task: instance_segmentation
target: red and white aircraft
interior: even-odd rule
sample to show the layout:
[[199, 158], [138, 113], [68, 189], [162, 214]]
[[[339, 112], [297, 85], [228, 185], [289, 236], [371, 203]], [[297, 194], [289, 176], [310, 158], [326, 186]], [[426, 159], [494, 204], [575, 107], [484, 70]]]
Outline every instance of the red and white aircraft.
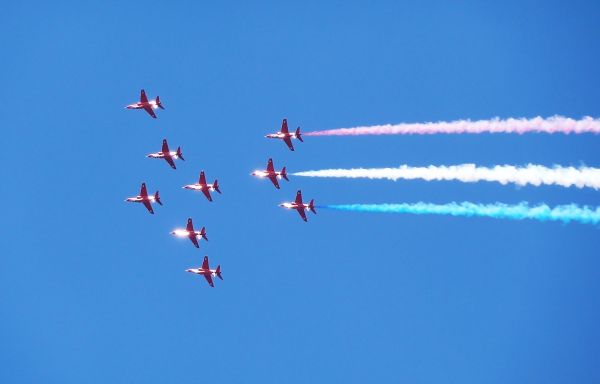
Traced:
[[144, 109], [151, 117], [156, 118], [157, 117], [153, 110], [159, 108], [165, 110], [160, 100], [158, 95], [155, 100], [149, 101], [144, 90], [142, 88], [139, 102], [132, 104], [126, 106], [126, 109]]
[[206, 234], [205, 226], [199, 231], [195, 231], [193, 226], [192, 219], [188, 218], [186, 229], [177, 229], [171, 232], [171, 234], [181, 237], [188, 237], [192, 242], [196, 248], [200, 248], [199, 247], [198, 239], [203, 239], [206, 241], [208, 241]]
[[307, 205], [302, 202], [302, 195], [300, 189], [297, 193], [295, 201], [290, 203], [288, 202], [280, 204], [281, 207], [284, 207], [289, 209], [293, 209], [297, 210], [300, 215], [305, 222], [307, 222], [306, 212], [304, 211], [309, 210], [316, 214], [314, 203], [314, 199], [311, 199]]
[[264, 137], [269, 138], [281, 139], [285, 142], [291, 151], [295, 151], [291, 140], [292, 138], [297, 139], [303, 142], [303, 140], [300, 132], [300, 128], [299, 126], [293, 134], [289, 132], [287, 123], [287, 119], [283, 119], [281, 131], [273, 134], [269, 134]]
[[263, 178], [264, 177], [268, 177], [276, 188], [280, 190], [280, 187], [277, 179], [282, 178], [288, 181], [290, 180], [287, 177], [286, 167], [283, 167], [280, 172], [275, 172], [273, 162], [271, 158], [268, 158], [267, 170], [258, 170], [254, 171], [251, 175]]
[[176, 151], [170, 151], [168, 145], [167, 140], [163, 139], [161, 152], [153, 153], [147, 155], [148, 158], [154, 158], [165, 159], [170, 166], [174, 169], [176, 169], [175, 162], [174, 164], [174, 159], [180, 159], [185, 161], [182, 155], [181, 147], [178, 147]]
[[128, 198], [124, 201], [130, 202], [143, 203], [144, 205], [151, 214], [155, 214], [152, 207], [151, 204], [156, 202], [161, 205], [163, 205], [160, 199], [158, 190], [153, 196], [147, 194], [146, 184], [142, 182], [141, 188], [140, 195], [133, 197]]
[[183, 186], [182, 188], [185, 189], [198, 190], [202, 191], [205, 196], [206, 196], [208, 200], [212, 202], [212, 198], [210, 193], [211, 189], [221, 194], [219, 187], [217, 179], [210, 185], [206, 183], [206, 179], [204, 171], [201, 170], [198, 183]]
[[212, 277], [216, 276], [220, 279], [223, 280], [221, 273], [220, 265], [219, 264], [215, 270], [210, 270], [208, 256], [205, 256], [203, 262], [202, 266], [199, 268], [194, 268], [186, 269], [186, 272], [195, 273], [193, 274], [203, 275], [210, 286], [214, 288], [214, 285]]

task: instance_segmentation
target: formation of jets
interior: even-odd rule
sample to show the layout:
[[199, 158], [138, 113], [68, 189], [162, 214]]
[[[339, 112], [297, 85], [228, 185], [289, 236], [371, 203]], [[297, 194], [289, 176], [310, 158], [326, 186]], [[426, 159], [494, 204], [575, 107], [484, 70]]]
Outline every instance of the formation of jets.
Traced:
[[[194, 229], [192, 218], [188, 218], [186, 227], [173, 230], [170, 234], [180, 237], [188, 238], [196, 248], [200, 248], [200, 240], [208, 241], [206, 230], [204, 226], [199, 230]], [[164, 159], [173, 170], [177, 169], [175, 160], [185, 161], [180, 145], [176, 151], [170, 151], [167, 139], [162, 139], [162, 149], [158, 152], [147, 154], [146, 158]], [[289, 181], [285, 165], [279, 172], [275, 170], [273, 160], [269, 157], [266, 169], [254, 171], [251, 175], [262, 178], [268, 178], [276, 189], [280, 189], [279, 179]], [[197, 183], [185, 185], [181, 188], [202, 192], [209, 201], [213, 201], [211, 191], [221, 194], [218, 182], [216, 178], [212, 184], [207, 183], [204, 171], [200, 171], [199, 179]], [[125, 109], [144, 109], [152, 118], [156, 119], [155, 109], [165, 109], [158, 96], [153, 100], [149, 100], [143, 88], [140, 93], [140, 100], [136, 103], [127, 105]], [[316, 214], [314, 198], [307, 204], [302, 201], [302, 192], [298, 190], [294, 201], [280, 204], [281, 207], [296, 210], [304, 222], [308, 221], [306, 211], [310, 211]], [[148, 194], [146, 183], [143, 181], [139, 195], [124, 200], [128, 202], [142, 203], [150, 214], [154, 214], [152, 204], [157, 203], [163, 205], [157, 190], [152, 196]], [[287, 119], [283, 119], [280, 132], [266, 135], [266, 137], [283, 140], [290, 150], [294, 151], [292, 139], [303, 141], [299, 126], [294, 132], [289, 132]], [[205, 256], [201, 267], [187, 269], [186, 272], [203, 275], [210, 286], [214, 287], [213, 276], [223, 280], [220, 265], [215, 269], [210, 269], [208, 256]]]
[[[292, 143], [292, 139], [298, 139], [301, 143], [303, 141], [299, 126], [293, 133], [289, 131], [287, 119], [283, 119], [280, 132], [265, 135], [266, 138], [280, 139], [284, 141], [290, 150], [294, 152], [294, 147]], [[280, 189], [279, 181], [277, 180], [282, 178], [288, 181], [286, 167], [284, 167], [278, 172], [274, 169], [273, 160], [269, 157], [266, 170], [256, 170], [251, 175], [262, 178], [269, 178], [275, 187], [275, 188]], [[316, 211], [313, 198], [308, 204], [303, 203], [302, 198], [302, 192], [298, 190], [295, 200], [292, 202], [287, 202], [280, 204], [280, 206], [289, 209], [293, 209], [298, 212], [303, 221], [307, 222], [306, 210], [309, 210], [316, 215]]]
[[[160, 159], [164, 159], [172, 169], [177, 169], [175, 160], [185, 160], [180, 146], [176, 151], [170, 151], [167, 140], [163, 138], [161, 151], [146, 155], [147, 158]], [[176, 229], [170, 233], [176, 236], [189, 238], [196, 248], [200, 248], [199, 240], [203, 239], [208, 242], [207, 234], [204, 226], [198, 231], [194, 229], [192, 218], [188, 218], [187, 224], [185, 229]], [[140, 93], [140, 101], [126, 106], [126, 109], [142, 109], [148, 113], [152, 118], [156, 119], [155, 109], [165, 109], [158, 96], [153, 100], [149, 101], [143, 88]], [[151, 214], [155, 213], [151, 204], [156, 203], [163, 205], [158, 191], [153, 195], [148, 195], [146, 184], [144, 181], [141, 186], [140, 194], [136, 196], [127, 198], [126, 201], [131, 202], [142, 203]], [[215, 271], [210, 269], [208, 256], [205, 256], [201, 267], [187, 269], [186, 272], [191, 272], [197, 274], [203, 275], [211, 287], [215, 287], [212, 277], [216, 276], [223, 281], [220, 264]], [[199, 190], [203, 192], [209, 201], [213, 201], [209, 191], [214, 191], [221, 193], [217, 180], [215, 180], [213, 184], [207, 185], [203, 170], [198, 183], [184, 186], [185, 189]]]

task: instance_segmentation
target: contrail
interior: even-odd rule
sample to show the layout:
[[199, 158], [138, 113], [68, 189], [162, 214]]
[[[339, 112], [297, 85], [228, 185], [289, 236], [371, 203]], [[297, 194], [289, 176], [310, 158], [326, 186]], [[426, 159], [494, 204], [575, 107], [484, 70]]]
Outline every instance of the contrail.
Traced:
[[521, 118], [510, 118], [502, 120], [498, 118], [476, 121], [462, 120], [447, 122], [408, 123], [368, 126], [364, 126], [317, 131], [305, 133], [305, 136], [340, 136], [373, 135], [453, 134], [468, 133], [472, 134], [485, 133], [515, 133], [519, 134], [530, 133], [562, 133], [567, 134], [600, 133], [600, 120], [588, 116], [579, 120], [558, 116], [548, 118], [536, 117], [531, 119]]
[[419, 202], [414, 204], [362, 204], [328, 205], [316, 207], [323, 209], [330, 209], [347, 211], [389, 213], [430, 214], [470, 217], [474, 216], [516, 220], [531, 219], [541, 221], [559, 221], [564, 223], [575, 222], [587, 224], [598, 224], [600, 220], [600, 207], [593, 208], [586, 206], [581, 207], [574, 204], [562, 205], [551, 208], [544, 204], [531, 207], [525, 202], [515, 205], [510, 205], [499, 203], [483, 205], [469, 202], [442, 204], [435, 204]]
[[505, 185], [511, 183], [521, 186], [530, 185], [536, 186], [545, 185], [556, 185], [564, 187], [571, 187], [600, 189], [600, 168], [582, 167], [577, 168], [556, 166], [552, 168], [531, 164], [524, 167], [519, 167], [508, 165], [499, 165], [491, 168], [479, 167], [474, 164], [462, 164], [451, 166], [439, 166], [413, 167], [405, 165], [395, 168], [376, 168], [328, 169], [307, 171], [292, 173], [296, 176], [330, 178], [359, 178], [396, 180], [401, 179], [411, 180], [416, 179], [422, 179], [427, 181], [438, 180], [455, 180], [463, 182], [475, 182], [484, 181], [497, 182]]

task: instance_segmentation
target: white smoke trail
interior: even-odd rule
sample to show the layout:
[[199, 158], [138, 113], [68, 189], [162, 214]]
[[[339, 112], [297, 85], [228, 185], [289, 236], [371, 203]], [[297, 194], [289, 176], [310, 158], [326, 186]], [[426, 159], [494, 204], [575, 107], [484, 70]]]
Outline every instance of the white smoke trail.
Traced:
[[530, 133], [561, 133], [565, 134], [600, 133], [600, 120], [588, 116], [579, 120], [558, 116], [548, 118], [536, 117], [531, 119], [519, 118], [480, 120], [476, 121], [462, 120], [447, 122], [407, 123], [352, 127], [353, 128], [342, 128], [310, 132], [305, 133], [305, 136], [345, 136], [368, 135], [392, 135], [433, 134], [456, 134], [465, 133], [469, 134], [490, 133], [515, 133], [519, 134]]
[[581, 207], [574, 204], [558, 206], [551, 208], [545, 204], [531, 207], [525, 202], [515, 205], [510, 205], [498, 203], [485, 205], [468, 202], [443, 204], [435, 204], [420, 202], [413, 204], [354, 204], [317, 206], [317, 208], [362, 212], [395, 213], [424, 214], [432, 214], [470, 217], [474, 216], [516, 220], [531, 219], [542, 221], [559, 221], [564, 223], [575, 222], [587, 224], [600, 224], [600, 207], [593, 208], [585, 206]]
[[518, 167], [510, 165], [499, 165], [491, 168], [479, 167], [474, 164], [462, 164], [451, 166], [441, 166], [411, 167], [407, 165], [402, 165], [397, 168], [373, 168], [329, 169], [298, 172], [292, 174], [296, 176], [331, 178], [359, 178], [396, 180], [401, 179], [411, 180], [420, 179], [428, 181], [437, 180], [455, 180], [463, 182], [477, 182], [482, 181], [497, 182], [505, 185], [511, 183], [521, 186], [530, 185], [536, 186], [545, 185], [556, 185], [564, 187], [591, 188], [596, 190], [600, 189], [600, 168], [582, 167], [577, 168], [557, 166], [550, 168], [539, 165], [530, 164], [524, 167]]

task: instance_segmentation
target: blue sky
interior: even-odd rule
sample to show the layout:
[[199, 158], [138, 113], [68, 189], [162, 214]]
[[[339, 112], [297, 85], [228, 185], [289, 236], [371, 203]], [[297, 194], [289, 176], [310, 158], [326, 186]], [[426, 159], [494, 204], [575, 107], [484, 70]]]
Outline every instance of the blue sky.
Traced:
[[[455, 201], [600, 205], [598, 192], [545, 186], [540, 188], [444, 182], [293, 179], [277, 191], [266, 181], [248, 176], [270, 158], [291, 172], [319, 168], [476, 163], [481, 164], [600, 165], [599, 136], [502, 135], [403, 137], [306, 138], [293, 153], [263, 135], [278, 129], [283, 116], [306, 131], [373, 124], [501, 117], [598, 116], [600, 7], [592, 2], [416, 2], [197, 2], [11, 2], [0, 15], [0, 41], [4, 54], [0, 64], [1, 125], [5, 143], [0, 191], [3, 203], [0, 269], [0, 381], [14, 383], [198, 382], [299, 383], [313, 382], [588, 383], [600, 381], [600, 310], [599, 228], [584, 225], [451, 217], [365, 214], [323, 211], [304, 224], [295, 213], [276, 207], [300, 189], [319, 204], [431, 201], [438, 204]], [[197, 250], [188, 242], [168, 235], [189, 217], [207, 228], [210, 241]], [[196, 181], [200, 169], [219, 179], [223, 193], [212, 203], [180, 186]], [[137, 100], [140, 87], [161, 98], [166, 108], [156, 120], [122, 107]], [[144, 180], [152, 191], [159, 189], [165, 205], [149, 216], [143, 207], [122, 202], [136, 193]], [[200, 278], [183, 271], [200, 265], [204, 254], [222, 265], [224, 278], [213, 290]], [[162, 138], [182, 147], [187, 161], [173, 171], [164, 162], [143, 157], [159, 150]]]

